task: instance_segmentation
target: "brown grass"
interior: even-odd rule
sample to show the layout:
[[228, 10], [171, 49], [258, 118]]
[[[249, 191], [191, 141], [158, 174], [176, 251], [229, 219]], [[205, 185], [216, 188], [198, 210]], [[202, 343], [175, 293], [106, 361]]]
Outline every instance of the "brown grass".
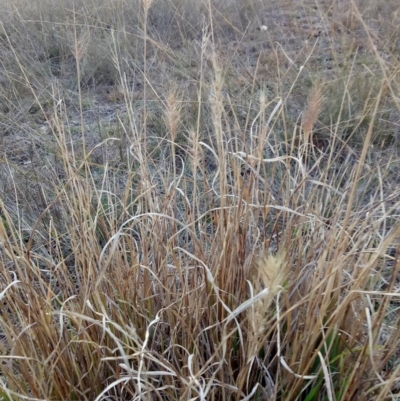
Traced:
[[351, 8], [340, 2], [280, 2], [278, 6], [260, 1], [114, 1], [46, 0], [35, 3], [14, 0], [0, 4], [0, 175], [0, 398], [4, 400], [372, 400], [400, 400], [399, 238], [400, 182], [398, 174], [399, 76], [399, 9], [396, 2], [352, 2]]

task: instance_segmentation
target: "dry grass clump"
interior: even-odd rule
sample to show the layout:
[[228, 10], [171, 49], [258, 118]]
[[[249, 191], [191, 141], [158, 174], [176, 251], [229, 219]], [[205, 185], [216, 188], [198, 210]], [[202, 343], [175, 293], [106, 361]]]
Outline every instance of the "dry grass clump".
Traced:
[[[364, 15], [355, 1], [350, 9], [338, 3], [283, 3], [276, 10], [260, 1], [237, 2], [141, 1], [47, 1], [28, 6], [22, 1], [0, 4], [0, 11], [9, 19], [1, 21], [0, 44], [0, 146], [0, 398], [6, 400], [337, 400], [400, 400], [399, 277], [400, 193], [398, 141], [399, 107], [398, 5], [379, 7], [369, 2]], [[390, 10], [392, 17], [383, 30], [379, 30]]]

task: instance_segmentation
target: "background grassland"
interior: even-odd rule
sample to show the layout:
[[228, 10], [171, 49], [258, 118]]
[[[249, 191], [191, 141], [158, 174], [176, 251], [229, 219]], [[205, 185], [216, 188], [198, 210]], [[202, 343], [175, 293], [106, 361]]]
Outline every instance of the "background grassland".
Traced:
[[0, 8], [0, 399], [5, 400], [392, 400], [400, 400], [399, 268], [400, 202], [399, 150], [400, 132], [400, 9], [397, 1], [366, 1], [156, 0], [2, 0]]

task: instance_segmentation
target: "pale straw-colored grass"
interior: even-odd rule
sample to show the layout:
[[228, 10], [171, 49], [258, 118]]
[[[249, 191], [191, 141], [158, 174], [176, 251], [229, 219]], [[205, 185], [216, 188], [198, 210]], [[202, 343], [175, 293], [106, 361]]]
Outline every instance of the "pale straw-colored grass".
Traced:
[[[261, 2], [205, 2], [197, 6], [202, 12], [202, 22], [193, 17], [191, 3], [139, 1], [132, 6], [123, 1], [82, 3], [73, 1], [53, 15], [55, 0], [28, 19], [20, 2], [15, 2], [14, 22], [2, 21], [1, 52], [6, 56], [1, 63], [1, 123], [8, 129], [0, 134], [0, 313], [0, 399], [8, 400], [386, 400], [399, 398], [399, 288], [398, 269], [400, 190], [397, 170], [398, 150], [390, 135], [391, 121], [398, 113], [399, 59], [384, 60], [378, 51], [370, 53], [343, 76], [314, 76], [308, 66], [318, 45], [301, 47], [297, 56], [285, 48], [291, 41], [272, 48], [267, 58], [257, 55], [256, 65], [239, 65], [245, 54], [240, 46], [249, 35], [272, 35], [271, 30], [253, 30], [240, 15], [243, 10], [257, 20]], [[371, 48], [384, 41], [362, 18], [355, 3], [345, 22], [350, 27], [364, 27], [363, 43]], [[192, 35], [190, 44], [163, 43], [160, 14], [169, 18], [171, 32]], [[231, 54], [226, 52], [222, 27], [231, 35], [242, 33]], [[98, 71], [90, 62], [99, 42], [106, 61]], [[337, 29], [338, 21], [321, 9], [323, 29]], [[60, 70], [53, 73], [44, 55], [58, 51]], [[272, 82], [260, 75], [269, 56], [273, 61]], [[360, 70], [371, 75], [374, 91], [361, 87]], [[118, 87], [118, 98], [103, 88], [105, 75]], [[49, 45], [50, 38], [61, 41], [58, 50]], [[70, 71], [79, 87], [74, 86], [63, 69]], [[112, 99], [112, 104], [95, 103], [97, 98]], [[289, 38], [286, 24], [282, 24], [282, 38]], [[395, 28], [384, 32], [398, 38]], [[385, 145], [375, 139], [385, 135]], [[292, 29], [301, 31], [294, 19]], [[36, 52], [24, 53], [32, 46]], [[274, 43], [268, 36], [262, 41]]]

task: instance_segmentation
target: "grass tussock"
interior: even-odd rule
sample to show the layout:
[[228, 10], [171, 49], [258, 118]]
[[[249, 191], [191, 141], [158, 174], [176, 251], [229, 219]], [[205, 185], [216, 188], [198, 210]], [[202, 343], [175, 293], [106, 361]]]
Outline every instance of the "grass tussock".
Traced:
[[400, 208], [399, 147], [400, 108], [399, 9], [396, 2], [351, 2], [351, 8], [339, 2], [279, 2], [275, 6], [261, 1], [112, 1], [48, 0], [30, 3], [15, 0], [0, 3], [0, 186], [0, 400], [337, 400], [400, 400], [399, 269]]

